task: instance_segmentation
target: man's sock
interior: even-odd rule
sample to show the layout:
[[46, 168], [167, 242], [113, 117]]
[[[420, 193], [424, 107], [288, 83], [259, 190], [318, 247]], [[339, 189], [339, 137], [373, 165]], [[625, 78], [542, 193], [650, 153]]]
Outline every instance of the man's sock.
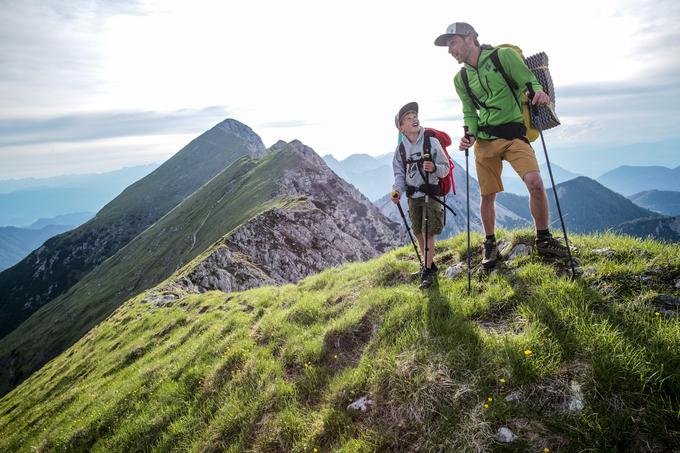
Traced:
[[496, 242], [496, 239], [495, 234], [490, 234], [492, 235], [486, 235], [486, 242]]
[[537, 228], [536, 239], [538, 240], [542, 240], [549, 239], [551, 236], [549, 229], [538, 230]]

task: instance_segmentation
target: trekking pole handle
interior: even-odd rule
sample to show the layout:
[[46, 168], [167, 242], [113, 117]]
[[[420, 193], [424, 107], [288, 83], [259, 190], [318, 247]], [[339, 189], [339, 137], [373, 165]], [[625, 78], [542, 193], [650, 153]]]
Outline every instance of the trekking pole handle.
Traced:
[[[463, 126], [464, 132], [464, 137], [469, 140], [474, 137], [473, 136], [469, 131], [469, 127], [467, 126]], [[465, 148], [465, 152], [466, 158], [469, 154], [469, 146], [466, 150]]]
[[529, 82], [526, 83], [527, 90], [529, 94], [529, 96], [528, 94], [529, 100], [533, 100], [533, 98], [535, 94], [535, 92], [531, 83]]

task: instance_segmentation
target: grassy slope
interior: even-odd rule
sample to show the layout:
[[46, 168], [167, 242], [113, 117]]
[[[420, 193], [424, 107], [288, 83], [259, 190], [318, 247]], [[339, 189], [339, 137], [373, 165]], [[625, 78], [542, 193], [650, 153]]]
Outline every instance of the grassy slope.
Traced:
[[[521, 258], [500, 273], [476, 276], [472, 297], [467, 296], [465, 273], [454, 281], [441, 278], [440, 288], [423, 293], [407, 280], [417, 266], [407, 247], [371, 261], [328, 270], [294, 285], [261, 288], [239, 293], [213, 292], [174, 299], [142, 294], [132, 299], [73, 346], [0, 401], [0, 451], [316, 451], [434, 450], [459, 451], [481, 450], [544, 451], [594, 449], [603, 451], [655, 449], [668, 451], [679, 446], [680, 318], [659, 314], [651, 301], [657, 293], [678, 293], [672, 282], [680, 276], [679, 247], [609, 235], [573, 237], [587, 274], [574, 282], [556, 275], [555, 267], [534, 256]], [[456, 261], [465, 251], [464, 235], [438, 244], [439, 262]], [[564, 410], [573, 381], [581, 385], [586, 407], [578, 413]], [[510, 446], [497, 444], [492, 435], [506, 424], [521, 438]], [[352, 413], [346, 405], [366, 394], [376, 402], [367, 413]], [[590, 251], [609, 246], [616, 252], [610, 258]], [[515, 390], [523, 395], [519, 402], [507, 402], [504, 397]], [[473, 238], [478, 253], [482, 237]]]
[[[280, 152], [257, 161], [244, 157], [230, 166], [93, 271], [66, 293], [43, 307], [10, 334], [0, 340], [0, 363], [12, 363], [12, 351], [16, 349], [22, 354], [18, 364], [23, 374], [27, 375], [63, 351], [131, 296], [155, 285], [172, 274], [175, 270], [193, 259], [234, 228], [266, 209], [285, 204], [288, 200], [272, 199], [276, 178], [293, 163], [295, 158]], [[6, 366], [0, 369], [1, 384], [9, 382]], [[0, 386], [0, 390], [6, 389], [5, 384]]]

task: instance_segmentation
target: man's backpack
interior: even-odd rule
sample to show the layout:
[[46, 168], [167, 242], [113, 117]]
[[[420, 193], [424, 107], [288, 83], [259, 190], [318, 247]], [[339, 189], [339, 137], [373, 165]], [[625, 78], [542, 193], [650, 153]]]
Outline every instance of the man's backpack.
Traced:
[[[555, 98], [553, 84], [549, 71], [547, 54], [542, 52], [525, 59], [520, 47], [510, 44], [502, 44], [494, 48], [484, 44], [481, 49], [494, 49], [489, 57], [496, 68], [508, 85], [512, 94], [522, 111], [527, 139], [531, 142], [536, 140], [539, 136], [539, 130], [545, 130], [555, 127], [561, 123], [554, 112]], [[515, 80], [510, 77], [502, 66], [498, 53], [498, 48], [509, 48], [516, 52], [536, 77], [551, 101], [549, 106], [534, 109], [530, 111], [526, 94], [523, 89], [519, 100], [516, 95], [516, 91], [519, 87]], [[485, 105], [472, 93], [466, 69], [462, 67], [461, 72], [461, 77], [468, 95], [477, 109]]]
[[[423, 155], [431, 153], [431, 146], [430, 137], [436, 137], [440, 144], [449, 163], [449, 174], [445, 177], [439, 179], [439, 193], [434, 195], [445, 196], [451, 191], [456, 195], [454, 176], [454, 164], [448, 153], [447, 148], [453, 143], [450, 137], [447, 133], [431, 128], [425, 128], [423, 143]], [[407, 162], [404, 144], [400, 142], [399, 146], [399, 150], [405, 173], [406, 171], [406, 162]]]

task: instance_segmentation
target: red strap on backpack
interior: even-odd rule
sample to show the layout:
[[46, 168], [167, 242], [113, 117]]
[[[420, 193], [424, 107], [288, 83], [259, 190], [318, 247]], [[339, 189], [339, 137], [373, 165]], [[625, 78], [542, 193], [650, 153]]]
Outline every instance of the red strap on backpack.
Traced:
[[[454, 177], [454, 165], [453, 161], [449, 155], [447, 149], [452, 143], [450, 136], [446, 133], [433, 128], [425, 128], [425, 137], [435, 137], [441, 145], [449, 163], [449, 173], [446, 177], [439, 179], [440, 195], [443, 196], [447, 195], [451, 190], [455, 196], [456, 193]], [[429, 149], [430, 147], [429, 140], [426, 140], [425, 146]]]

